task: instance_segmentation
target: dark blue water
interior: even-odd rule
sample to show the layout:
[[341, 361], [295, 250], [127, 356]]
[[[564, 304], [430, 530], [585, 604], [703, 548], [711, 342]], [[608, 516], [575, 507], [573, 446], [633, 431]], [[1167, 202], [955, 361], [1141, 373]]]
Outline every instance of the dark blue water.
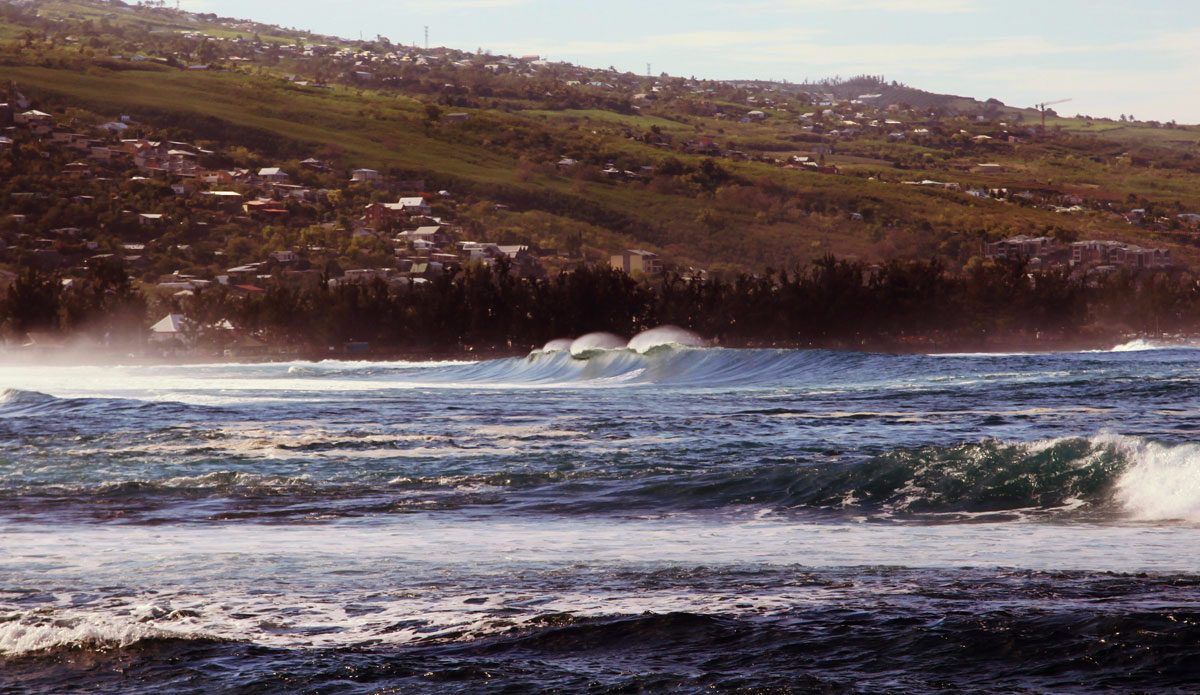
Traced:
[[313, 363], [131, 367], [0, 367], [0, 555], [0, 692], [193, 693], [616, 693], [1185, 693], [1200, 688], [1200, 528], [1200, 351], [1184, 348], [1048, 355], [900, 356], [829, 352], [658, 348], [645, 355], [622, 350], [576, 359], [562, 353], [473, 363]]

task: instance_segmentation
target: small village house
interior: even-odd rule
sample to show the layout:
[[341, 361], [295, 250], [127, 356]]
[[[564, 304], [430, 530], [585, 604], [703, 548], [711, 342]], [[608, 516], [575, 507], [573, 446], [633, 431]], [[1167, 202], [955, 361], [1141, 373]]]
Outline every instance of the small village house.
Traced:
[[631, 249], [612, 255], [610, 259], [610, 267], [631, 274], [635, 272], [640, 272], [646, 275], [656, 275], [662, 272], [662, 264], [658, 254], [642, 250]]

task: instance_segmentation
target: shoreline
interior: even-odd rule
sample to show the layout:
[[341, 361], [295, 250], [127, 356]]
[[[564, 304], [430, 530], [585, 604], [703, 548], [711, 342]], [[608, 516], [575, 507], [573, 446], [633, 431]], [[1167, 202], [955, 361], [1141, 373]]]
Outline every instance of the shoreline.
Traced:
[[[0, 366], [146, 366], [229, 364], [258, 364], [342, 362], [348, 363], [361, 362], [462, 363], [526, 357], [540, 348], [522, 349], [398, 350], [375, 350], [356, 353], [308, 350], [239, 356], [185, 353], [151, 354], [111, 349], [60, 347], [31, 347], [0, 351]], [[957, 341], [916, 341], [908, 342], [863, 340], [859, 345], [838, 341], [822, 344], [804, 344], [781, 341], [741, 341], [723, 344], [713, 341], [708, 347], [755, 350], [822, 350], [838, 352], [890, 355], [960, 355], [1061, 354], [1111, 350], [1139, 340], [1162, 347], [1181, 347], [1200, 346], [1200, 336], [1153, 336], [1131, 334], [1114, 337], [1042, 340], [1036, 339]]]

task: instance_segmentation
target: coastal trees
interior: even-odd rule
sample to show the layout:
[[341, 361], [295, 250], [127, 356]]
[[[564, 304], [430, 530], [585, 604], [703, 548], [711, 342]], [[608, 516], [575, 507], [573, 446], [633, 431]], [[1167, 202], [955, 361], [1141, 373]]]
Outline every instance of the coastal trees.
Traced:
[[41, 273], [31, 266], [9, 286], [0, 305], [0, 313], [3, 317], [3, 326], [6, 333], [11, 336], [20, 337], [31, 331], [57, 329], [58, 309], [62, 293], [61, 280], [56, 276]]

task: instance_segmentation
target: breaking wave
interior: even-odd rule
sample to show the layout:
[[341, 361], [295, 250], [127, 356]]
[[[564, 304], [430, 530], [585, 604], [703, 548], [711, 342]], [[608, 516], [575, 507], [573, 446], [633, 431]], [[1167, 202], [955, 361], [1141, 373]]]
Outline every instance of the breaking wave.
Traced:
[[137, 616], [104, 616], [82, 612], [77, 616], [50, 620], [33, 614], [0, 624], [0, 657], [63, 650], [85, 650], [123, 649], [142, 643], [164, 640], [196, 638], [203, 639], [205, 637], [166, 630], [146, 624], [146, 619], [139, 620]]
[[0, 394], [0, 414], [20, 414], [31, 413], [52, 408], [63, 400], [50, 395], [34, 391], [28, 391], [17, 389], [4, 389]]
[[870, 362], [886, 363], [894, 360], [894, 356], [815, 350], [802, 351], [766, 349], [758, 350], [689, 347], [672, 343], [639, 345], [644, 352], [628, 347], [590, 349], [578, 356], [562, 351], [537, 351], [524, 358], [508, 358], [468, 364], [451, 365], [404, 376], [418, 380], [464, 382], [490, 384], [568, 385], [572, 384], [597, 386], [658, 384], [703, 387], [740, 386], [786, 382], [793, 385], [820, 381], [848, 370], [854, 370]]
[[[847, 518], [948, 523], [979, 520], [1008, 521], [1040, 517], [1087, 521], [1200, 523], [1200, 443], [1169, 443], [1105, 433], [1089, 438], [1068, 438], [1032, 443], [986, 441], [897, 449], [875, 456], [842, 461], [815, 456], [763, 457], [761, 451], [740, 458], [730, 450], [708, 465], [664, 460], [652, 466], [596, 464], [560, 468], [561, 458], [536, 454], [487, 472], [427, 473], [400, 463], [387, 478], [389, 467], [321, 480], [302, 475], [262, 475], [231, 471], [156, 480], [112, 481], [98, 485], [30, 487], [18, 493], [27, 512], [40, 510], [62, 516], [78, 507], [82, 513], [105, 515], [117, 510], [127, 522], [156, 521], [169, 508], [178, 522], [193, 513], [200, 519], [248, 518], [313, 520], [423, 512], [437, 515], [467, 508], [507, 509], [510, 513], [568, 515], [764, 510], [770, 513], [815, 515], [832, 520]], [[191, 513], [182, 501], [198, 505]]]
[[779, 512], [804, 511], [879, 518], [940, 518], [946, 522], [991, 515], [992, 520], [1024, 518], [1032, 515], [1111, 520], [1200, 522], [1200, 444], [1169, 445], [1115, 434], [1090, 438], [1072, 438], [1036, 443], [979, 442], [896, 450], [864, 461], [799, 465], [768, 465], [738, 470], [714, 470], [688, 475], [648, 475], [633, 481], [616, 497], [604, 494], [573, 500], [548, 500], [542, 507], [548, 511], [601, 512], [609, 508], [698, 510], [732, 506], [766, 507]]
[[1109, 352], [1117, 353], [1128, 352], [1139, 352], [1159, 350], [1188, 349], [1199, 349], [1200, 345], [1190, 342], [1173, 342], [1157, 340], [1143, 339], [1136, 339], [1113, 347]]

